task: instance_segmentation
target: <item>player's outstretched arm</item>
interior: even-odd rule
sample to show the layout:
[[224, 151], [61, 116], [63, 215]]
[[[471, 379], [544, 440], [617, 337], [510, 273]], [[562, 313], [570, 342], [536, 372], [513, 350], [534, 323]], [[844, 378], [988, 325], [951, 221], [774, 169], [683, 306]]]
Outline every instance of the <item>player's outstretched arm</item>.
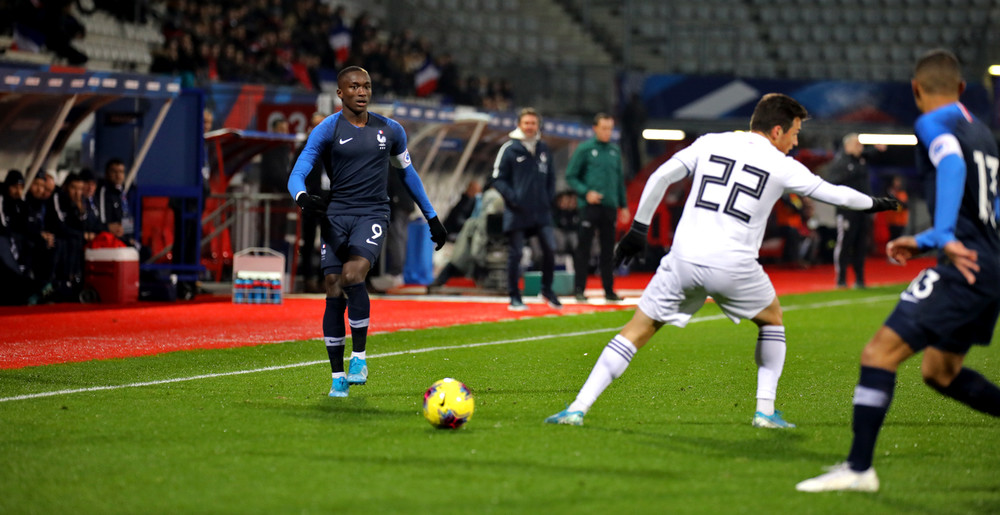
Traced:
[[872, 197], [873, 206], [863, 211], [865, 212], [872, 213], [886, 211], [899, 211], [903, 208], [898, 199], [890, 196], [884, 197]]

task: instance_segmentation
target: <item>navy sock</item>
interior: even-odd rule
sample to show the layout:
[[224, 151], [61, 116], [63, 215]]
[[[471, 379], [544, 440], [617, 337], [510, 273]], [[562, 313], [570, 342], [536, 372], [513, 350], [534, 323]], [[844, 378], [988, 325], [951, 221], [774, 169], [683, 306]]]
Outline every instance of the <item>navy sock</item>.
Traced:
[[347, 306], [347, 301], [344, 297], [326, 298], [326, 307], [323, 319], [323, 329], [324, 339], [331, 365], [332, 373], [344, 372], [344, 357], [346, 330], [344, 319], [344, 313]]
[[1000, 416], [1000, 388], [972, 369], [963, 367], [948, 387], [942, 387], [933, 383], [927, 383], [934, 389], [943, 394], [965, 404], [978, 411], [994, 416]]
[[357, 353], [364, 352], [366, 348], [367, 331], [369, 326], [370, 308], [370, 299], [364, 282], [344, 287], [344, 291], [346, 296], [348, 319], [351, 328], [352, 342], [352, 351]]
[[854, 398], [853, 423], [852, 427], [854, 436], [850, 452], [847, 460], [852, 470], [859, 471], [865, 471], [871, 467], [876, 440], [892, 399], [895, 383], [896, 374], [887, 370], [871, 367], [862, 366], [858, 385], [855, 390]]

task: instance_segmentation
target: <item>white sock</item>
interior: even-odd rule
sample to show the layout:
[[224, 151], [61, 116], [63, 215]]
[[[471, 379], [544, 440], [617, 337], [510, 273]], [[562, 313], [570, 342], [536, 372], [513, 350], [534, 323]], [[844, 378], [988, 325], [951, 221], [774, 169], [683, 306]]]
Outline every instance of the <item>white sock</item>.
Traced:
[[755, 357], [758, 367], [757, 406], [756, 410], [766, 415], [773, 415], [777, 384], [782, 372], [786, 354], [785, 327], [769, 325], [760, 327], [755, 353]]
[[352, 350], [351, 358], [358, 358], [364, 360], [366, 359], [366, 351], [358, 352], [353, 352]]
[[332, 377], [333, 379], [342, 378], [346, 378], [346, 372], [341, 371], [343, 372], [334, 372], [332, 373]]
[[579, 411], [586, 413], [601, 394], [611, 383], [615, 379], [621, 376], [637, 351], [636, 347], [627, 339], [619, 334], [614, 337], [606, 346], [599, 357], [590, 375], [573, 402], [569, 407], [568, 411]]

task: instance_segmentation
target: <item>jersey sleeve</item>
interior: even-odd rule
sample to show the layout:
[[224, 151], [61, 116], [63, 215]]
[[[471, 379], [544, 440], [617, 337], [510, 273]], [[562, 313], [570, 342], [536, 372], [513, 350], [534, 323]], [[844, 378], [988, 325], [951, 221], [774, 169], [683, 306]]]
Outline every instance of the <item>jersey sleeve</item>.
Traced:
[[406, 132], [400, 124], [394, 120], [388, 119], [387, 129], [392, 132], [391, 137], [390, 156], [397, 156], [407, 151], [407, 146], [408, 144]]
[[821, 179], [821, 183], [815, 188], [809, 196], [814, 199], [832, 205], [854, 210], [864, 210], [873, 207], [873, 200], [869, 195], [859, 192], [847, 186], [831, 184]]
[[334, 115], [326, 119], [314, 128], [308, 138], [305, 146], [296, 161], [289, 176], [287, 187], [293, 199], [302, 192], [307, 192], [305, 180], [308, 175], [320, 161], [323, 149], [329, 145], [333, 132], [333, 124], [336, 118]]
[[425, 218], [429, 220], [437, 215], [426, 193], [422, 180], [413, 166], [406, 146], [407, 140], [405, 131], [399, 123], [389, 119], [388, 127], [393, 133], [389, 161], [392, 167], [396, 168], [405, 187], [414, 201], [420, 209]]
[[634, 221], [644, 224], [648, 226], [665, 193], [670, 185], [686, 177], [691, 173], [682, 160], [675, 158], [677, 154], [658, 167], [651, 175], [644, 187], [635, 216]]
[[699, 154], [699, 149], [705, 142], [705, 138], [711, 135], [706, 135], [698, 138], [690, 145], [676, 152], [671, 158], [680, 162], [687, 169], [689, 174], [694, 172], [695, 169], [696, 171]]
[[915, 131], [919, 141], [927, 148], [929, 157], [936, 170], [936, 187], [933, 227], [915, 236], [920, 249], [940, 248], [953, 240], [965, 183], [966, 166], [960, 143], [944, 122], [943, 116], [948, 111], [940, 110], [922, 116], [917, 120]]

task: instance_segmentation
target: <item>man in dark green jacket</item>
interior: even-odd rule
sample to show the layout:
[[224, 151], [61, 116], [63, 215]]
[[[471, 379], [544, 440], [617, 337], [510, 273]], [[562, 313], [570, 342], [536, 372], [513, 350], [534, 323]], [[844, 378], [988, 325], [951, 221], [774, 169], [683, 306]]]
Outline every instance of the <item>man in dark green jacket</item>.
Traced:
[[566, 174], [566, 179], [571, 188], [576, 191], [581, 215], [578, 244], [574, 257], [575, 279], [575, 296], [578, 301], [586, 301], [584, 293], [589, 267], [591, 247], [595, 231], [599, 234], [599, 267], [606, 300], [617, 301], [622, 299], [613, 291], [613, 273], [612, 258], [616, 235], [616, 222], [620, 219], [627, 221], [629, 214], [627, 206], [621, 151], [618, 145], [610, 142], [615, 120], [609, 115], [600, 113], [595, 116], [593, 128], [595, 137], [580, 144], [571, 158]]

